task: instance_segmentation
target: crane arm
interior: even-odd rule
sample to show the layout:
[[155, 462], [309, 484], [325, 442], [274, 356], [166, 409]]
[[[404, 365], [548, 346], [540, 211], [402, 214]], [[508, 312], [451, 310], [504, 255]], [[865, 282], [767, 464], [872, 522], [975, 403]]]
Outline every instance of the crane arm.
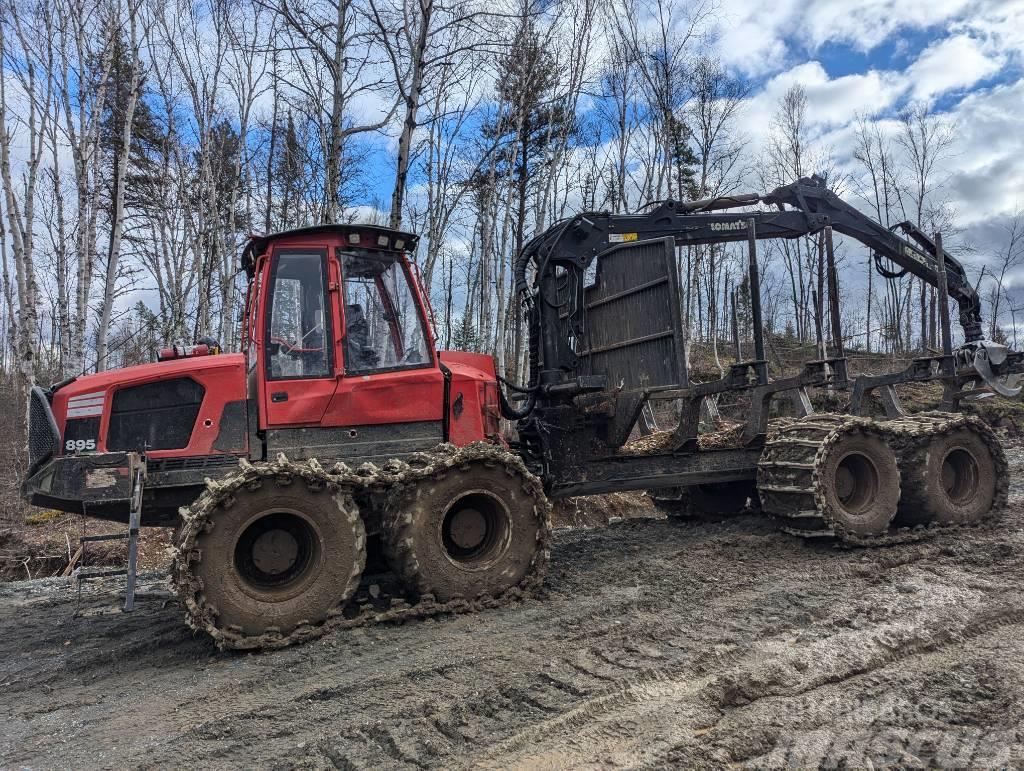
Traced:
[[[933, 286], [939, 286], [935, 243], [910, 222], [897, 225], [910, 239], [904, 238], [865, 215], [830, 191], [821, 177], [804, 178], [763, 195], [747, 194], [683, 203], [667, 201], [648, 213], [621, 215], [591, 212], [557, 223], [526, 245], [514, 264], [516, 287], [521, 293], [527, 290], [526, 270], [531, 261], [537, 266], [537, 284], [545, 281], [545, 271], [556, 267], [585, 269], [594, 257], [616, 243], [670, 237], [680, 246], [744, 241], [748, 236], [748, 222], [753, 219], [757, 239], [792, 239], [817, 233], [827, 226], [864, 244], [874, 253], [877, 262], [884, 257], [900, 269], [888, 274], [891, 278], [908, 272]], [[968, 280], [962, 265], [948, 254], [944, 256], [949, 294], [957, 301], [960, 321], [968, 344], [982, 339], [981, 299]], [[733, 212], [729, 210], [761, 203], [775, 205], [778, 211]]]

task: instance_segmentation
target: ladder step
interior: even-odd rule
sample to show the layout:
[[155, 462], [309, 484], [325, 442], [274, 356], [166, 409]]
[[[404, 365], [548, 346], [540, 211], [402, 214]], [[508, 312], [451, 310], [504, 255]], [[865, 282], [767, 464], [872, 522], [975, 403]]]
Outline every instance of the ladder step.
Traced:
[[764, 467], [789, 468], [804, 470], [814, 469], [817, 464], [811, 463], [792, 462], [782, 461], [761, 461], [757, 464]]
[[821, 442], [816, 440], [806, 439], [784, 438], [786, 439], [780, 439], [769, 442], [770, 446], [781, 445], [792, 445], [812, 447], [817, 447], [821, 445]]
[[110, 569], [112, 570], [107, 570], [80, 572], [75, 575], [75, 579], [79, 581], [111, 576], [127, 575], [129, 570], [123, 569]]
[[129, 531], [124, 533], [106, 534], [102, 534], [83, 536], [79, 539], [80, 543], [116, 540], [124, 540], [129, 539], [130, 535]]

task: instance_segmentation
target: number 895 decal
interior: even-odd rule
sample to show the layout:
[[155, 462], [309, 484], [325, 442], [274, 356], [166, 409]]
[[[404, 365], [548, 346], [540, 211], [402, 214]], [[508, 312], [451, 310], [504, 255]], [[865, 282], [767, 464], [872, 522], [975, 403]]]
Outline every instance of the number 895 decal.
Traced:
[[65, 450], [68, 452], [78, 452], [94, 450], [96, 449], [96, 439], [70, 439], [65, 442]]

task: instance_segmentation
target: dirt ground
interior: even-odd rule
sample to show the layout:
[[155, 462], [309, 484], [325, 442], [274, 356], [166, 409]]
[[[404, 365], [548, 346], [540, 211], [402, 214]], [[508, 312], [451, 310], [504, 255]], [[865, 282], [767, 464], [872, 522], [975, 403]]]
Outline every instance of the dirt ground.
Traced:
[[545, 596], [506, 609], [341, 634], [271, 655], [222, 653], [184, 628], [181, 610], [155, 578], [134, 615], [116, 611], [115, 584], [83, 590], [79, 609], [66, 578], [0, 584], [0, 766], [7, 767], [314, 767], [319, 768], [664, 766], [1022, 766], [1024, 755], [1024, 450], [1013, 446], [1011, 506], [1000, 529], [875, 550], [844, 550], [779, 534], [769, 520], [753, 515], [718, 521], [628, 519], [597, 529], [564, 529], [557, 534]]

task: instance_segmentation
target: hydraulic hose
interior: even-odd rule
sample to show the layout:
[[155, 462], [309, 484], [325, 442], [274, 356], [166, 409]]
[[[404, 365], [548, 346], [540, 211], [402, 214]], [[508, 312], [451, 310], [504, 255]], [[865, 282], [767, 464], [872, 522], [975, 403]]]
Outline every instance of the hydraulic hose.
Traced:
[[[519, 420], [528, 416], [532, 411], [536, 404], [536, 387], [531, 391], [528, 398], [523, 406], [517, 409], [512, 407], [509, 403], [503, 390], [500, 386], [498, 389], [500, 409], [503, 417], [508, 420]], [[505, 382], [502, 378], [498, 379]]]

